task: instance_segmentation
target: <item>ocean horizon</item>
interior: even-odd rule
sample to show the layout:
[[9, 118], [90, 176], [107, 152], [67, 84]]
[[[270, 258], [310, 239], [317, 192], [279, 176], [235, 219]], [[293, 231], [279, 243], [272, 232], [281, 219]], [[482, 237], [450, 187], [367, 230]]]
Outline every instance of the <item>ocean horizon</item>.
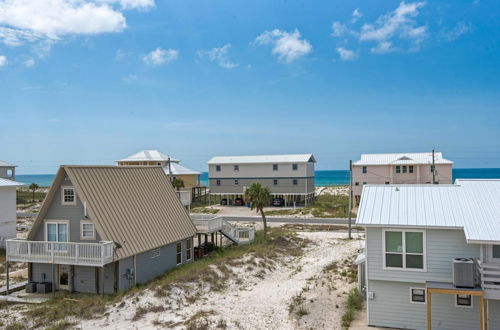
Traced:
[[[345, 185], [349, 184], [349, 170], [315, 170], [315, 185], [320, 187], [323, 186], [330, 186]], [[453, 170], [453, 182], [457, 179], [500, 179], [500, 168], [458, 168]], [[55, 174], [18, 174], [16, 177], [16, 181], [26, 184], [36, 183], [41, 187], [49, 187], [54, 179]], [[201, 176], [201, 183], [208, 186], [208, 173], [204, 172]]]

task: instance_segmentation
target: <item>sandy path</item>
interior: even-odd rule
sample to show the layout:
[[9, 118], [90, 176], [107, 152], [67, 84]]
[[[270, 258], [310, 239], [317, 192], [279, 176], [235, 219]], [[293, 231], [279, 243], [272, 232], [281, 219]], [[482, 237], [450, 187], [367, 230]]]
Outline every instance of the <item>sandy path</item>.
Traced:
[[[349, 241], [345, 240], [346, 234], [341, 232], [301, 232], [300, 235], [317, 242], [306, 248], [305, 254], [301, 258], [279, 266], [273, 271], [266, 274], [262, 280], [239, 269], [240, 281], [232, 283], [222, 292], [207, 292], [195, 302], [190, 304], [184, 302], [170, 310], [146, 314], [138, 320], [131, 321], [138, 306], [165, 304], [166, 301], [156, 297], [149, 290], [137, 298], [131, 298], [124, 307], [110, 309], [108, 318], [81, 322], [80, 326], [85, 329], [97, 328], [106, 329], [155, 329], [167, 326], [171, 328], [185, 328], [184, 321], [201, 311], [210, 311], [211, 315], [206, 316], [204, 320], [209, 328], [215, 328], [222, 323], [229, 329], [291, 329], [302, 328], [297, 319], [289, 314], [288, 307], [293, 298], [311, 283], [311, 278], [321, 276], [324, 267], [334, 261], [340, 261], [354, 255], [361, 246], [362, 241], [358, 240]], [[340, 328], [340, 319], [344, 308], [335, 308], [335, 304], [343, 305], [345, 296], [332, 294], [318, 288], [318, 292], [311, 292], [319, 302], [334, 304], [330, 306], [323, 306], [310, 310], [307, 316], [307, 328], [326, 328], [331, 329]]]

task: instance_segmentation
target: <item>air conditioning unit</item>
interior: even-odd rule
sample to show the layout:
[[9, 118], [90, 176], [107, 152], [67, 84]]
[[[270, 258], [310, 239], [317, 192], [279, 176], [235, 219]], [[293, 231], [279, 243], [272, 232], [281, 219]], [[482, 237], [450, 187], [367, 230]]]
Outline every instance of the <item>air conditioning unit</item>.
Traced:
[[455, 287], [473, 288], [475, 285], [475, 278], [474, 280], [475, 272], [475, 265], [473, 259], [469, 258], [453, 258], [453, 283]]

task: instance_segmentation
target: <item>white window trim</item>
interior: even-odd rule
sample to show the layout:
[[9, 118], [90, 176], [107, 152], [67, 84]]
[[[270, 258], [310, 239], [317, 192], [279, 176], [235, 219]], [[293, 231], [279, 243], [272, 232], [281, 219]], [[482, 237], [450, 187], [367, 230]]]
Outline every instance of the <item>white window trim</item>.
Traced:
[[[88, 220], [81, 220], [80, 223], [80, 239], [83, 240], [95, 240], [96, 238], [95, 226], [93, 222]], [[84, 237], [83, 234], [84, 230], [83, 229], [83, 225], [86, 224], [91, 224], [92, 226], [92, 233], [93, 233], [92, 237]]]
[[[76, 191], [74, 187], [72, 186], [61, 186], [61, 204], [64, 205], [76, 205], [77, 203]], [[64, 193], [65, 189], [72, 189], [74, 194], [74, 201], [72, 202], [65, 202], [64, 197]]]
[[[384, 228], [382, 232], [383, 238], [382, 236], [382, 241], [383, 247], [382, 245], [383, 257], [383, 269], [386, 270], [412, 271], [419, 272], [427, 272], [426, 243], [426, 231], [417, 229], [400, 229]], [[405, 232], [419, 232], [423, 233], [423, 269], [410, 268], [406, 268], [406, 258], [404, 257], [406, 254], [406, 246], [405, 242], [406, 238]], [[401, 232], [403, 241], [402, 240], [403, 248], [403, 252], [400, 253], [403, 255], [403, 267], [386, 267], [386, 253], [392, 253], [396, 254], [396, 252], [386, 252], [386, 246], [385, 242], [386, 232]], [[411, 255], [419, 255], [421, 254], [409, 253]]]
[[[70, 222], [67, 220], [52, 220], [52, 219], [48, 221], [44, 221], [45, 239], [46, 242], [48, 242], [48, 228], [47, 230], [48, 224], [58, 224], [62, 223], [67, 225], [67, 242], [71, 242], [70, 231]], [[56, 244], [59, 241], [55, 241]], [[65, 243], [65, 242], [61, 242], [61, 243]]]
[[[409, 293], [410, 303], [414, 304], [418, 304], [425, 305], [427, 304], [427, 291], [425, 287], [410, 287], [409, 289]], [[413, 301], [412, 298], [413, 297], [412, 290], [415, 290], [413, 289], [424, 290], [424, 302]]]
[[[193, 257], [193, 250], [192, 248], [193, 244], [192, 239], [188, 239], [187, 241], [186, 239], [186, 261], [191, 261]], [[190, 247], [188, 248], [187, 246], [187, 242], [190, 242]], [[190, 255], [189, 259], [187, 258], [188, 252], [189, 249], [189, 257]], [[182, 250], [182, 247], [181, 248]]]
[[[176, 245], [176, 265], [178, 265], [182, 264], [182, 244], [181, 242], [177, 242]], [[177, 256], [179, 255], [181, 256], [180, 261], [181, 262], [177, 263]], [[180, 252], [177, 252], [177, 247], [180, 243], [181, 249], [180, 247]]]
[[471, 298], [471, 304], [470, 306], [462, 305], [458, 305], [457, 301], [458, 299], [458, 294], [456, 295], [454, 295], [454, 303], [455, 307], [460, 308], [462, 308], [473, 309], [474, 303], [474, 296], [470, 295], [469, 295]]

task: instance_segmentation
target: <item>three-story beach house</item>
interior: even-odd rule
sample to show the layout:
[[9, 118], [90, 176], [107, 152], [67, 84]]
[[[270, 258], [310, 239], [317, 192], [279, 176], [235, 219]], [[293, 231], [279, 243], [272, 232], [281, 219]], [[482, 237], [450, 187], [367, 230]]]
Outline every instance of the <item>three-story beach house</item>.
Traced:
[[220, 156], [214, 157], [208, 162], [209, 170], [209, 182], [210, 194], [227, 199], [228, 205], [238, 198], [243, 198], [245, 190], [253, 183], [257, 182], [269, 188], [272, 197], [283, 199], [286, 205], [291, 205], [295, 202], [308, 204], [314, 199], [315, 189], [315, 175], [314, 168], [316, 161], [312, 154], [292, 154], [290, 155], [269, 155], [247, 156]]
[[193, 260], [193, 238], [196, 228], [177, 196], [167, 176], [161, 167], [137, 166], [61, 166], [26, 239], [12, 239], [7, 241], [6, 261], [28, 262], [28, 281], [50, 283], [53, 289], [97, 293], [109, 293], [124, 291], [138, 283], [144, 283], [172, 268]]
[[368, 325], [385, 327], [409, 329], [438, 329], [461, 330], [481, 329], [500, 330], [500, 202], [500, 180], [457, 180], [455, 184], [439, 185], [368, 185], [364, 186], [356, 224], [366, 228], [366, 243], [364, 255], [357, 258], [360, 265], [361, 288], [367, 299]]
[[426, 153], [403, 153], [381, 154], [362, 154], [360, 160], [354, 162], [352, 167], [354, 204], [359, 205], [363, 185], [368, 184], [448, 184], [452, 183], [452, 168], [453, 162], [444, 158], [441, 152], [428, 152]]

